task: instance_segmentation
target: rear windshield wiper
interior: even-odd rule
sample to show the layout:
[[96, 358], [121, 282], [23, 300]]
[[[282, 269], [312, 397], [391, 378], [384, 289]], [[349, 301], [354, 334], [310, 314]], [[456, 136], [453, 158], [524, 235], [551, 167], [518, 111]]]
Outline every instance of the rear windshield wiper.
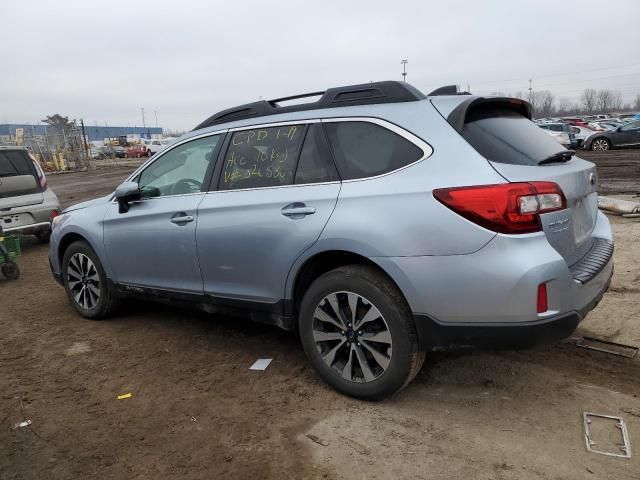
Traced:
[[560, 162], [566, 162], [570, 160], [575, 154], [575, 150], [564, 150], [551, 155], [548, 157], [538, 162], [538, 165]]

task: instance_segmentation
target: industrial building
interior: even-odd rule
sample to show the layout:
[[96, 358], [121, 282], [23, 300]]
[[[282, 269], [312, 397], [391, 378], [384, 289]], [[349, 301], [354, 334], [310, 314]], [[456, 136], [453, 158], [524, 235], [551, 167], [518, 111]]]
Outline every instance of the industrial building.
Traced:
[[[162, 136], [163, 130], [161, 127], [134, 127], [112, 126], [97, 126], [85, 125], [84, 129], [88, 141], [101, 141], [106, 138], [110, 138], [124, 136], [133, 136], [143, 138], [149, 138]], [[47, 132], [51, 127], [44, 124], [0, 124], [0, 137], [7, 137], [16, 138], [16, 131], [22, 129], [22, 135], [27, 136], [46, 135], [52, 131]]]

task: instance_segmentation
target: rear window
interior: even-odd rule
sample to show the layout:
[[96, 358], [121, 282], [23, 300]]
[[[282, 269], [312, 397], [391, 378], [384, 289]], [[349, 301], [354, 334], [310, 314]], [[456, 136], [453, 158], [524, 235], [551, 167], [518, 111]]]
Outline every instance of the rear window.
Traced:
[[26, 152], [18, 150], [12, 150], [4, 151], [0, 150], [0, 177], [1, 177], [35, 174], [32, 166], [32, 162]]
[[509, 109], [497, 107], [491, 108], [484, 107], [471, 110], [468, 114], [461, 134], [479, 153], [492, 162], [521, 165], [537, 165], [541, 161], [565, 149], [561, 144], [531, 121], [519, 113]]
[[412, 163], [420, 159], [425, 154], [422, 150], [411, 142], [397, 134], [383, 127], [369, 122], [350, 121], [345, 122], [330, 122], [325, 124], [328, 138], [342, 179], [344, 180], [371, 177], [392, 171]]

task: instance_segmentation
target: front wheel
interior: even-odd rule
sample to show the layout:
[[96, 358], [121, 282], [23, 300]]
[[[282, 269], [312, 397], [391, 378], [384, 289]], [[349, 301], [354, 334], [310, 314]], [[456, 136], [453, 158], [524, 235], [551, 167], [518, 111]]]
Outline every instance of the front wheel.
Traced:
[[315, 280], [305, 294], [300, 308], [299, 325], [303, 347], [312, 364], [322, 378], [335, 389], [349, 396], [373, 400], [381, 399], [398, 391], [408, 384], [416, 375], [424, 362], [425, 352], [419, 343], [411, 312], [405, 300], [394, 284], [378, 270], [370, 266], [352, 265], [332, 270]]
[[91, 319], [101, 319], [106, 317], [114, 311], [117, 306], [117, 300], [109, 289], [107, 283], [107, 279], [99, 259], [91, 247], [85, 241], [78, 241], [71, 244], [65, 252], [62, 264], [62, 271], [65, 289], [71, 304], [82, 316]]
[[607, 139], [603, 138], [599, 138], [592, 141], [591, 146], [591, 150], [594, 151], [606, 151], [610, 149], [610, 143]]

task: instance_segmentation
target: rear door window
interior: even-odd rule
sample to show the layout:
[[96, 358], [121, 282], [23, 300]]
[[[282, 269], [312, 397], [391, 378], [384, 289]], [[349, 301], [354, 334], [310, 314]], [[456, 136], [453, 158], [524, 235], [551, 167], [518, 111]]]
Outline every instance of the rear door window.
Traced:
[[325, 134], [321, 124], [311, 124], [307, 132], [296, 171], [294, 184], [304, 184], [326, 182], [339, 180], [338, 174], [332, 159], [326, 140]]
[[388, 129], [374, 123], [359, 121], [347, 121], [343, 122], [325, 122], [325, 128], [340, 175], [343, 180], [371, 177], [389, 172], [413, 163], [425, 155], [423, 150], [408, 140]]
[[537, 165], [541, 161], [565, 149], [553, 137], [543, 131], [527, 118], [516, 111], [501, 107], [483, 106], [483, 107], [470, 110], [465, 120], [462, 135], [478, 152], [490, 161], [500, 163], [522, 165]]
[[233, 132], [224, 160], [224, 164], [219, 184], [219, 190], [226, 190], [268, 187], [289, 185], [293, 183], [297, 161], [304, 134], [305, 125], [298, 124], [264, 128], [258, 128]]

